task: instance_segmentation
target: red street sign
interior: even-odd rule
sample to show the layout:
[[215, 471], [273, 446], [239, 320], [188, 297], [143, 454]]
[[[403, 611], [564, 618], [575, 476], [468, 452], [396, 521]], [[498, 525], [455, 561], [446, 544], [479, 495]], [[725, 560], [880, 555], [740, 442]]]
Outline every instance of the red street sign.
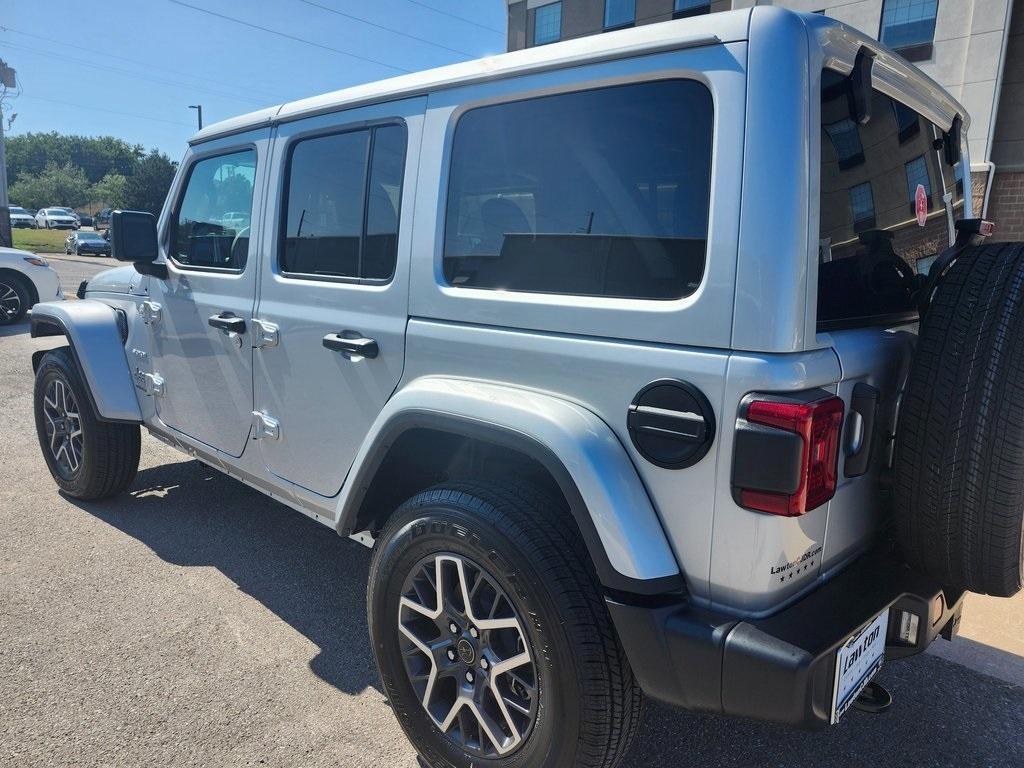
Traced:
[[927, 223], [928, 207], [928, 197], [925, 188], [922, 184], [918, 184], [915, 194], [915, 210], [917, 223], [920, 227], [924, 227]]

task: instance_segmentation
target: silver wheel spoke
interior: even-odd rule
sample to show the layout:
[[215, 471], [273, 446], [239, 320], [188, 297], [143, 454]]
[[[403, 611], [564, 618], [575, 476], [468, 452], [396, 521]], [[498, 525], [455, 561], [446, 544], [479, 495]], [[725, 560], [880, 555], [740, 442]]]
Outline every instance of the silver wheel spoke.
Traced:
[[61, 379], [53, 379], [44, 394], [42, 411], [46, 422], [51, 454], [62, 470], [71, 473], [77, 472], [82, 462], [84, 433], [76, 401], [67, 384]]
[[404, 645], [403, 656], [408, 676], [428, 716], [448, 739], [473, 756], [491, 757], [505, 756], [522, 744], [537, 718], [538, 705], [535, 678], [533, 659], [524, 628], [505, 592], [490, 575], [474, 562], [454, 554], [438, 554], [421, 562], [407, 579], [399, 603], [399, 633]]

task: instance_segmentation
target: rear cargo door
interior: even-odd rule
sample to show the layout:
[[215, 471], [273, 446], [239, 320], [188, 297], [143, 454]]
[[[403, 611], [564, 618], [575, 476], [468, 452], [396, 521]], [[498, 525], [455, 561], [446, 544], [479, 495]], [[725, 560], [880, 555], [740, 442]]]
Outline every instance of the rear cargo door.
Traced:
[[879, 492], [880, 470], [891, 462], [893, 432], [899, 396], [907, 374], [916, 336], [915, 294], [937, 254], [951, 243], [952, 222], [965, 215], [961, 164], [949, 165], [941, 144], [948, 126], [936, 126], [910, 107], [878, 91], [873, 91], [870, 120], [862, 125], [851, 115], [848, 80], [828, 70], [823, 73], [821, 92], [821, 157], [817, 319], [819, 338], [834, 349], [842, 370], [838, 393], [847, 405], [839, 464], [839, 486], [830, 506], [822, 561], [823, 571], [840, 564], [863, 548], [881, 522], [884, 498]]

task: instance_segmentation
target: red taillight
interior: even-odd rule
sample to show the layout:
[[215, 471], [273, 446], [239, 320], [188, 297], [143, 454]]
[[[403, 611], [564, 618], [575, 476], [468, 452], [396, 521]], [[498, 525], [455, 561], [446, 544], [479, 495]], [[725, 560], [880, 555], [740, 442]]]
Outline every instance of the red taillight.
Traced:
[[744, 507], [783, 516], [800, 516], [832, 499], [836, 489], [839, 444], [844, 412], [844, 401], [836, 396], [824, 399], [807, 403], [776, 402], [757, 400], [750, 402], [746, 416], [747, 421], [793, 433], [802, 439], [802, 452], [798, 487], [794, 493], [787, 494], [739, 488], [740, 502]]

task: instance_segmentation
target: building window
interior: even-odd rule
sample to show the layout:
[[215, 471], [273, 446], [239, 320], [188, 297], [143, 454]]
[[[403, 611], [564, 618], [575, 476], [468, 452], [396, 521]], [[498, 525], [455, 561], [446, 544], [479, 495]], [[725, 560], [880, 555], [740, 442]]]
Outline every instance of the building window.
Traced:
[[674, 0], [673, 18], [680, 18], [706, 14], [710, 13], [710, 0]]
[[899, 142], [904, 143], [917, 134], [920, 129], [920, 123], [918, 115], [914, 110], [893, 99], [892, 103], [896, 121], [897, 121]]
[[635, 0], [605, 0], [604, 29], [610, 29], [632, 25], [635, 21]]
[[537, 8], [535, 12], [533, 45], [541, 45], [558, 41], [561, 36], [562, 2], [555, 2]]
[[849, 189], [849, 199], [854, 225], [854, 231], [859, 232], [875, 228], [875, 215], [873, 195], [870, 183], [862, 183]]
[[847, 117], [843, 119], [824, 126], [830, 138], [835, 150], [840, 170], [846, 170], [864, 162], [864, 155], [859, 133], [856, 123]]
[[884, 0], [880, 36], [880, 40], [912, 61], [926, 60], [931, 57], [937, 10], [937, 0]]
[[922, 185], [928, 198], [928, 209], [932, 210], [931, 198], [932, 190], [926, 161], [923, 155], [905, 163], [905, 171], [909, 201], [912, 214], [916, 210], [915, 201], [917, 186]]

